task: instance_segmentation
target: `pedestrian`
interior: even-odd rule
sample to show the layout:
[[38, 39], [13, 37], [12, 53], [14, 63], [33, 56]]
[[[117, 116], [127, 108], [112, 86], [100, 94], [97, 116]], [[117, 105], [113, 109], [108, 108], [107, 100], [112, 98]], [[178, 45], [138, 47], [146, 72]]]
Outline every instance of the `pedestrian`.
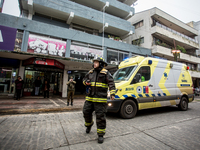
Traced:
[[67, 82], [68, 88], [67, 102], [67, 106], [69, 106], [70, 99], [71, 97], [71, 106], [73, 106], [73, 100], [75, 91], [75, 87], [76, 81], [73, 81], [73, 76], [71, 76], [69, 81]]
[[17, 80], [15, 80], [16, 91], [17, 95], [16, 100], [20, 101], [18, 100], [20, 100], [21, 92], [21, 91], [23, 87], [24, 82], [21, 78], [21, 76], [18, 76]]
[[86, 100], [84, 104], [83, 111], [83, 115], [85, 120], [86, 132], [86, 133], [90, 133], [92, 125], [94, 124], [92, 115], [93, 111], [95, 111], [96, 117], [97, 131], [98, 139], [98, 143], [103, 143], [104, 139], [103, 137], [105, 134], [106, 126], [106, 122], [107, 102], [107, 92], [109, 87], [110, 95], [110, 99], [114, 101], [115, 93], [115, 86], [113, 78], [109, 71], [104, 68], [105, 66], [106, 68], [107, 64], [104, 60], [103, 58], [97, 57], [97, 58], [93, 60], [93, 69], [89, 71], [83, 79], [83, 84], [87, 86], [86, 96]]
[[45, 97], [49, 98], [49, 91], [50, 87], [49, 80], [45, 77], [42, 87], [44, 94], [44, 98], [47, 98]]
[[35, 95], [39, 95], [39, 93], [40, 87], [42, 83], [39, 76], [38, 76], [34, 83], [35, 85]]

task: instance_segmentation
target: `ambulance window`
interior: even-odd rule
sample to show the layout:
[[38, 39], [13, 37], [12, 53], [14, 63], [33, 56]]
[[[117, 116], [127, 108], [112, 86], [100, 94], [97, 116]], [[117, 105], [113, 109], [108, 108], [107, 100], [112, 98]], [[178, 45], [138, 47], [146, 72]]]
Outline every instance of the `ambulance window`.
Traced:
[[150, 67], [148, 66], [144, 66], [140, 68], [136, 75], [138, 74], [140, 77], [139, 83], [140, 82], [148, 81], [150, 78]]

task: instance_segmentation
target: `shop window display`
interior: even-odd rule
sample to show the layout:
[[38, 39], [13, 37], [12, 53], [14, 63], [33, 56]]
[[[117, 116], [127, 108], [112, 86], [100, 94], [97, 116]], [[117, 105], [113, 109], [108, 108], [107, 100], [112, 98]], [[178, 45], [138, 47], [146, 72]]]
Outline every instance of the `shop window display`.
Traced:
[[15, 90], [15, 81], [17, 78], [18, 69], [14, 68], [11, 68], [8, 67], [4, 68], [0, 68], [0, 91], [1, 95], [3, 92], [4, 94], [7, 93], [14, 94]]
[[[42, 72], [44, 71], [34, 71], [30, 69], [33, 69], [27, 67], [27, 68], [31, 70], [27, 70], [25, 70], [25, 78], [24, 95], [26, 96], [35, 95], [35, 87], [34, 83], [38, 76], [39, 76], [42, 82], [42, 84], [44, 83], [44, 79], [45, 77], [49, 80], [50, 84], [50, 95], [55, 94], [59, 94], [60, 83], [60, 79], [61, 73], [59, 73], [48, 71]], [[41, 86], [39, 91], [39, 95], [41, 95], [43, 94], [42, 85]], [[37, 69], [36, 67], [35, 69]]]

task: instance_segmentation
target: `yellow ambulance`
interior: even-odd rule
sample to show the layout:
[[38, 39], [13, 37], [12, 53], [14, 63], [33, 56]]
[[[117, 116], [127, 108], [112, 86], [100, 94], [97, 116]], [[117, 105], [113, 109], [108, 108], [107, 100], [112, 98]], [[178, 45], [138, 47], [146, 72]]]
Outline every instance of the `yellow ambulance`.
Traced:
[[140, 56], [136, 56], [123, 61], [120, 63], [119, 68], [113, 76], [115, 83], [116, 87], [116, 91], [115, 100], [112, 101], [108, 99], [108, 112], [119, 112], [122, 118], [133, 118], [136, 114], [138, 110], [167, 106], [173, 105], [177, 105], [180, 110], [186, 111], [188, 108], [188, 103], [194, 101], [193, 85], [189, 70], [189, 68], [184, 64], [177, 62], [160, 59]]

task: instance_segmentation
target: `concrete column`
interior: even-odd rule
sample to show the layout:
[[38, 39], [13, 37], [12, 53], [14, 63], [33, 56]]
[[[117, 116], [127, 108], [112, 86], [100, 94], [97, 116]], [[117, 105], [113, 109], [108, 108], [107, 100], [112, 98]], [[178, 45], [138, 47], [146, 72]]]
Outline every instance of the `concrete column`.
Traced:
[[71, 41], [69, 38], [66, 43], [66, 50], [65, 57], [70, 57], [70, 53]]
[[62, 97], [67, 97], [67, 85], [66, 84], [68, 80], [68, 76], [67, 72], [68, 70], [68, 66], [65, 66], [65, 68], [63, 74], [63, 82], [62, 93]]
[[130, 51], [129, 53], [129, 58], [133, 57], [132, 56], [132, 53]]
[[27, 52], [28, 45], [29, 31], [24, 30], [22, 41], [21, 51], [26, 52]]
[[62, 92], [62, 88], [63, 84], [62, 85], [63, 81], [63, 74], [61, 72], [60, 77], [59, 90], [59, 92]]
[[24, 81], [24, 72], [25, 74], [24, 70], [25, 72], [25, 68], [26, 67], [22, 66], [22, 61], [21, 59], [20, 63], [18, 76], [22, 76], [21, 77]]
[[107, 47], [104, 47], [103, 52], [103, 57], [106, 62], [107, 62]]

